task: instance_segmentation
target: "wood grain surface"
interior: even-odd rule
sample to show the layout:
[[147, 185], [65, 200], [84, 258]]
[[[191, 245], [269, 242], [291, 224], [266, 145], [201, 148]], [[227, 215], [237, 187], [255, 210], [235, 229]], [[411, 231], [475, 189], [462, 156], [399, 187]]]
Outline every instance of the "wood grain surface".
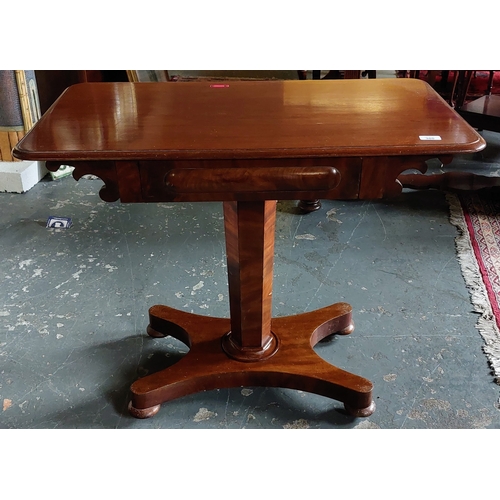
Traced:
[[[15, 157], [26, 159], [195, 159], [302, 157], [437, 154], [473, 152], [484, 148], [484, 140], [425, 82], [413, 79], [231, 82], [226, 84], [202, 82], [136, 83], [85, 83], [71, 86], [43, 116], [38, 127], [29, 132], [15, 149]], [[440, 137], [439, 141], [420, 137]]]

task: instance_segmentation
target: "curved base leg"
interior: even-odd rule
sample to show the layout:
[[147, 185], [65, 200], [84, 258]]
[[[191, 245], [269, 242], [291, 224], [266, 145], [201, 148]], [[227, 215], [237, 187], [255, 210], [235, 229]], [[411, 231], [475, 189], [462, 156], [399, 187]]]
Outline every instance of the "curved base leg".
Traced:
[[132, 415], [138, 418], [147, 418], [156, 414], [162, 403], [196, 392], [221, 388], [252, 386], [289, 388], [317, 394], [343, 402], [348, 412], [354, 416], [369, 416], [374, 410], [372, 395], [373, 385], [369, 380], [345, 371], [332, 365], [317, 355], [313, 348], [318, 342], [335, 333], [348, 334], [353, 332], [352, 307], [345, 303], [338, 303], [318, 310], [293, 316], [281, 317], [272, 320], [271, 329], [279, 345], [273, 355], [256, 361], [239, 361], [228, 356], [224, 350], [223, 341], [230, 329], [230, 319], [207, 317], [176, 310], [166, 306], [157, 305], [150, 309], [150, 325], [147, 332], [153, 332], [155, 337], [170, 335], [185, 343], [191, 350], [173, 366], [140, 379], [131, 386], [132, 400], [129, 408]]

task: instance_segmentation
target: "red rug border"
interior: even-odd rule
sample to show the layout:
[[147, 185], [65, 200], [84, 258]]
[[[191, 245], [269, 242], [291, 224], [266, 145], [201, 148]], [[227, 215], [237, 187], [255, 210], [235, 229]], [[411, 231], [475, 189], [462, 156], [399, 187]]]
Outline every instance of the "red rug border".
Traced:
[[470, 215], [468, 211], [468, 207], [460, 196], [458, 198], [462, 207], [463, 214], [467, 227], [469, 236], [474, 253], [488, 297], [494, 316], [496, 324], [500, 329], [500, 306], [496, 295], [492, 286], [488, 271], [484, 263], [484, 260], [479, 243], [476, 237], [476, 232]]
[[[490, 282], [489, 277], [485, 280], [488, 273], [487, 265], [482, 264], [483, 257], [481, 253], [480, 245], [474, 229], [468, 205], [474, 203], [473, 199], [467, 200], [467, 196], [485, 196], [486, 204], [490, 195], [485, 189], [482, 193], [474, 192], [460, 194], [449, 192], [445, 193], [449, 208], [449, 222], [457, 228], [458, 232], [455, 242], [457, 257], [466, 286], [469, 292], [471, 303], [475, 312], [479, 314], [476, 327], [484, 341], [482, 349], [486, 356], [496, 383], [500, 386], [500, 329], [496, 312], [498, 308], [498, 298], [491, 299], [491, 294], [495, 295], [495, 289], [500, 297], [500, 270], [495, 273], [499, 280], [498, 285]], [[497, 235], [500, 235], [500, 204], [495, 211], [498, 215], [492, 225], [497, 227]], [[497, 243], [499, 248], [495, 255], [500, 262], [500, 242]], [[496, 405], [500, 410], [500, 397]]]

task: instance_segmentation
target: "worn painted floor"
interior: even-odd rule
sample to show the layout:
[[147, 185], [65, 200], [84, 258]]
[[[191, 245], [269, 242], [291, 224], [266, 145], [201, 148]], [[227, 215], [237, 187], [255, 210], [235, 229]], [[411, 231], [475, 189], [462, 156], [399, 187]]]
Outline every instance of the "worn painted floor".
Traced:
[[[228, 315], [228, 302], [222, 210], [220, 203], [138, 204], [103, 203], [98, 196], [101, 180], [65, 178], [54, 182], [47, 178], [24, 195], [0, 193], [0, 279], [0, 428], [46, 429], [57, 428], [271, 429], [294, 428], [344, 429], [359, 428], [403, 429], [500, 428], [499, 386], [495, 384], [482, 350], [482, 340], [475, 327], [476, 319], [455, 253], [456, 228], [448, 222], [448, 206], [441, 191], [407, 192], [392, 200], [363, 202], [324, 201], [322, 209], [309, 215], [298, 215], [293, 202], [279, 202], [276, 233], [274, 299], [274, 315], [289, 315], [322, 307], [338, 301], [347, 301], [354, 307], [355, 333], [319, 345], [316, 352], [334, 364], [372, 380], [377, 411], [366, 419], [347, 416], [340, 402], [293, 390], [248, 387], [194, 394], [165, 404], [154, 418], [138, 421], [127, 413], [128, 387], [138, 377], [171, 364], [186, 352], [186, 347], [171, 339], [151, 339], [145, 334], [148, 307], [157, 303], [212, 316]], [[484, 132], [490, 146], [483, 154], [456, 160], [455, 165], [493, 170], [500, 168], [500, 135]], [[72, 217], [73, 225], [69, 230], [45, 228], [49, 215]]]

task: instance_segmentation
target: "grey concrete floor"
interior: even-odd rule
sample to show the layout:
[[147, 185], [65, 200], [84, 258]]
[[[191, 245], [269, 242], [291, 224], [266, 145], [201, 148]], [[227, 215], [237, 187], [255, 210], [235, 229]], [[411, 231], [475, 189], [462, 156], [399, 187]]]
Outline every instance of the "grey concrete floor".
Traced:
[[[475, 326], [477, 320], [457, 260], [454, 241], [458, 230], [448, 222], [449, 210], [444, 193], [436, 191], [408, 191], [389, 201], [324, 201], [321, 210], [307, 215], [298, 214], [294, 202], [278, 202], [273, 303], [275, 316], [311, 311], [338, 301], [347, 301], [354, 307], [355, 333], [319, 344], [317, 354], [340, 367], [372, 380], [377, 411], [368, 418], [353, 418], [344, 413], [342, 403], [300, 391], [256, 387], [224, 389], [195, 394], [165, 404], [154, 418], [137, 421], [127, 413], [129, 385], [138, 377], [174, 363], [188, 348], [171, 338], [153, 339], [145, 334], [148, 307], [158, 303], [211, 316], [226, 316], [229, 311], [222, 212], [220, 203], [136, 204], [105, 203], [97, 196], [102, 181], [67, 177], [56, 181], [46, 178], [25, 194], [0, 193], [1, 304], [0, 313], [0, 428], [45, 429], [59, 428], [270, 429], [295, 428], [338, 429], [365, 428], [402, 429], [500, 428], [499, 386], [495, 384], [482, 348], [483, 342]], [[458, 158], [449, 166], [494, 173], [500, 164], [500, 135], [484, 132], [489, 147], [479, 156]], [[73, 225], [69, 230], [45, 228], [49, 215], [72, 217]]]

